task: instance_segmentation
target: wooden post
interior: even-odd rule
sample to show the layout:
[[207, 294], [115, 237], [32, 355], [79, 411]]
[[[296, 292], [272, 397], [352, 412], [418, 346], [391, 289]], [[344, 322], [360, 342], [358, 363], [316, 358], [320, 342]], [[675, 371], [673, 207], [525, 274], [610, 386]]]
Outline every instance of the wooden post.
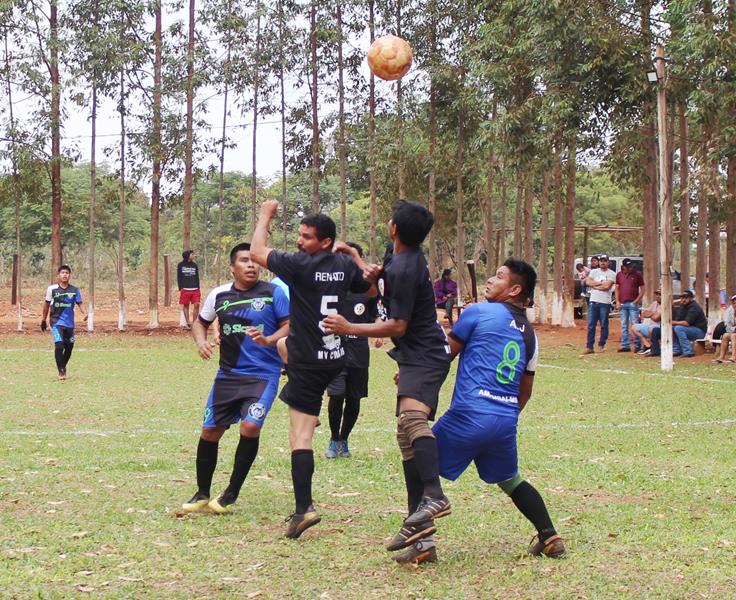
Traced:
[[672, 292], [672, 274], [671, 276], [673, 226], [672, 199], [667, 179], [668, 175], [668, 160], [666, 86], [666, 70], [664, 46], [657, 44], [655, 61], [658, 83], [657, 91], [659, 158], [659, 195], [660, 217], [660, 275], [661, 297], [661, 368], [664, 372], [673, 370]]
[[583, 231], [584, 235], [583, 236], [583, 244], [582, 255], [583, 265], [587, 267], [588, 263], [588, 258], [589, 236], [589, 227], [585, 226]]
[[12, 274], [12, 278], [11, 305], [17, 305], [18, 274], [18, 254], [13, 254]]
[[167, 253], [163, 256], [164, 264], [164, 284], [165, 288], [164, 301], [164, 306], [168, 307], [171, 306], [171, 292], [170, 269], [170, 257]]

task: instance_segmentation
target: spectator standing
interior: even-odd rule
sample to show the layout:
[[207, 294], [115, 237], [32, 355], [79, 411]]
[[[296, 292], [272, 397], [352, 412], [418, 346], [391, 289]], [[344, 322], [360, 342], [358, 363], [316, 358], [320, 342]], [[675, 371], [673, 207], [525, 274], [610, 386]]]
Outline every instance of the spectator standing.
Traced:
[[644, 322], [634, 325], [633, 330], [638, 353], [642, 355], [650, 355], [652, 343], [651, 341], [653, 329], [660, 329], [661, 315], [661, 289], [655, 290], [655, 298], [649, 306], [641, 311], [641, 315], [644, 319]]
[[434, 282], [435, 303], [437, 308], [444, 308], [446, 312], [444, 317], [448, 319], [450, 325], [453, 326], [453, 310], [457, 302], [457, 282], [451, 279], [451, 269], [447, 268], [443, 270], [441, 277]]
[[590, 257], [590, 264], [589, 271], [599, 268], [599, 257], [598, 255], [594, 255]]
[[[177, 266], [177, 280], [178, 288], [180, 293], [179, 304], [183, 306], [183, 310], [187, 328], [191, 328], [191, 324], [198, 318], [201, 299], [200, 283], [199, 279], [198, 266], [195, 261], [196, 256], [193, 250], [185, 250], [182, 254], [183, 259]], [[190, 304], [193, 304], [193, 313], [190, 320], [189, 310]]]
[[615, 298], [621, 326], [621, 347], [618, 352], [631, 352], [629, 331], [639, 322], [640, 303], [644, 292], [644, 281], [641, 273], [633, 267], [633, 261], [625, 257], [622, 262], [621, 271], [616, 275]]
[[608, 256], [604, 254], [598, 256], [599, 268], [593, 268], [584, 282], [590, 291], [588, 314], [587, 341], [585, 350], [583, 354], [594, 354], [595, 336], [597, 323], [600, 322], [599, 352], [603, 352], [608, 338], [608, 320], [612, 305], [613, 288], [615, 284], [615, 274], [608, 268], [609, 260]]
[[[719, 363], [728, 362], [736, 362], [736, 293], [730, 297], [730, 303], [724, 314], [724, 319], [725, 331], [721, 338], [721, 342], [720, 347], [713, 362]], [[728, 359], [725, 358], [728, 351], [729, 343], [732, 345], [732, 357]]]

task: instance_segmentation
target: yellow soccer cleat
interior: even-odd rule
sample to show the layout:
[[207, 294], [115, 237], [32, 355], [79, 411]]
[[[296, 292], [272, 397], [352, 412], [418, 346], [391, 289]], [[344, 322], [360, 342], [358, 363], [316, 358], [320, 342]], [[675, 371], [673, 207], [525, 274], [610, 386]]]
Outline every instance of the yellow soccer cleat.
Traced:
[[209, 497], [199, 492], [197, 492], [189, 501], [183, 504], [181, 508], [183, 512], [190, 513], [203, 512], [207, 507], [210, 500]]

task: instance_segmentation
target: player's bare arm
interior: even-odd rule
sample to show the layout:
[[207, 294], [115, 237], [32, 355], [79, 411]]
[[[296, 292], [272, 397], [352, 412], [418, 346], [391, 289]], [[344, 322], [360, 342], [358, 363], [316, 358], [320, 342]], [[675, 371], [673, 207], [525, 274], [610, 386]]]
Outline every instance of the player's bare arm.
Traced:
[[50, 308], [50, 302], [44, 301], [42, 309], [42, 318], [40, 326], [42, 331], [46, 332], [47, 326], [47, 320]]
[[534, 374], [524, 374], [522, 376], [520, 383], [518, 399], [519, 407], [520, 412], [524, 408], [527, 402], [531, 397], [534, 380]]
[[88, 318], [88, 313], [85, 307], [84, 306], [83, 302], [76, 303], [79, 308], [83, 316], [83, 321], [87, 322]]
[[289, 319], [280, 322], [279, 327], [273, 334], [266, 336], [257, 328], [253, 327], [246, 328], [246, 335], [248, 335], [254, 343], [264, 346], [270, 346], [272, 347], [277, 345], [279, 339], [287, 337], [289, 332]]
[[207, 339], [208, 326], [198, 319], [192, 324], [191, 334], [197, 348], [198, 353], [202, 359], [209, 360], [213, 355], [213, 346]]
[[333, 252], [339, 252], [350, 256], [355, 263], [362, 271], [364, 279], [371, 284], [371, 288], [364, 293], [369, 297], [375, 297], [378, 292], [376, 284], [379, 277], [382, 271], [382, 266], [365, 262], [355, 248], [342, 241], [336, 241], [333, 247]]
[[451, 356], [453, 360], [463, 349], [465, 344], [457, 339], [451, 333], [448, 336], [449, 346], [450, 344]]
[[277, 200], [267, 200], [262, 204], [258, 221], [251, 240], [250, 256], [252, 261], [264, 267], [267, 267], [267, 260], [272, 248], [268, 247], [269, 227], [271, 222], [278, 212], [279, 204]]
[[378, 321], [374, 323], [351, 323], [341, 315], [337, 314], [327, 316], [322, 322], [326, 332], [341, 335], [351, 335], [367, 337], [392, 337], [396, 338], [401, 337], [405, 334], [409, 321], [397, 319], [389, 319], [385, 321]]

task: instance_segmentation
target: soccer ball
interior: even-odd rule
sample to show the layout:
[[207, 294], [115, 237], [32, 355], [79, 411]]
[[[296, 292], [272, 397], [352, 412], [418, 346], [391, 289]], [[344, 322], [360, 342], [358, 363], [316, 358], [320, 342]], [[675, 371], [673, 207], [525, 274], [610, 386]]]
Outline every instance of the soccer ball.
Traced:
[[368, 65], [372, 73], [383, 80], [391, 81], [399, 79], [405, 75], [411, 66], [413, 57], [411, 47], [407, 41], [394, 35], [387, 35], [378, 38], [373, 42], [368, 51], [367, 56]]

